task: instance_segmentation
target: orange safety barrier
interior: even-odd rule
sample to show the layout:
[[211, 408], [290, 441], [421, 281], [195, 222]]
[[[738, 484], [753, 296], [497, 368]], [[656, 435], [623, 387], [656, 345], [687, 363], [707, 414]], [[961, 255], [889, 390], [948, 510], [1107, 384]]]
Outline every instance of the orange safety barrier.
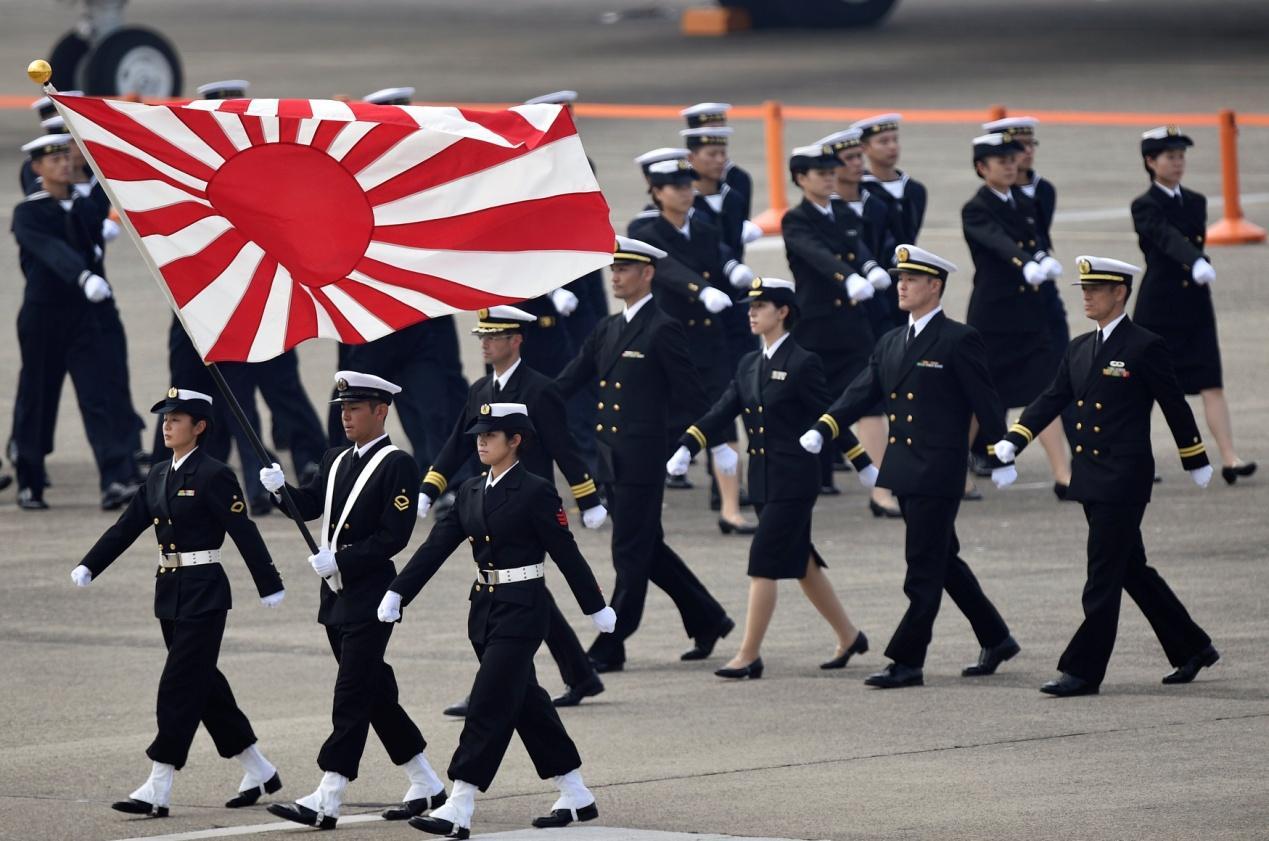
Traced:
[[1222, 166], [1222, 182], [1224, 201], [1223, 219], [1208, 227], [1207, 244], [1224, 245], [1256, 243], [1266, 241], [1266, 230], [1245, 220], [1242, 210], [1237, 157], [1237, 129], [1235, 113], [1228, 109], [1220, 112], [1220, 139]]
[[786, 155], [783, 136], [783, 121], [781, 105], [775, 101], [766, 101], [763, 106], [764, 133], [766, 150], [766, 159], [770, 206], [751, 220], [767, 234], [780, 233], [782, 218], [788, 207], [785, 177], [785, 167]]

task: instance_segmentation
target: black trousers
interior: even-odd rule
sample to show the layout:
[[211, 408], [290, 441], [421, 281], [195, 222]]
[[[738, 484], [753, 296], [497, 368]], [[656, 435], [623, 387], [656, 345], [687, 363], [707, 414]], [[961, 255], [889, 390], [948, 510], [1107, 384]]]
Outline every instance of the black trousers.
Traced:
[[332, 731], [319, 751], [318, 768], [342, 774], [352, 781], [356, 776], [371, 726], [394, 764], [401, 765], [425, 749], [426, 743], [421, 733], [398, 702], [398, 689], [393, 670], [383, 659], [394, 625], [377, 621], [325, 626], [329, 642], [339, 666], [334, 689], [332, 709]]
[[618, 615], [614, 633], [600, 635], [588, 650], [593, 659], [614, 663], [625, 662], [624, 641], [637, 630], [642, 616], [649, 582], [663, 590], [678, 608], [687, 636], [694, 637], [709, 633], [718, 628], [726, 614], [724, 610], [676, 553], [665, 542], [661, 519], [664, 484], [659, 483], [652, 485], [608, 485], [609, 510], [613, 525], [612, 552], [616, 581], [610, 604]]
[[275, 448], [290, 450], [297, 477], [311, 465], [319, 465], [328, 446], [321, 421], [300, 380], [297, 354], [292, 350], [270, 360], [253, 364], [260, 393], [268, 406], [272, 417], [272, 437]]
[[550, 616], [545, 641], [552, 657], [558, 666], [562, 680], [569, 688], [578, 685], [594, 673], [594, 669], [579, 639], [558, 607], [549, 590], [545, 590], [549, 606]]
[[1179, 667], [1210, 644], [1210, 638], [1192, 619], [1183, 605], [1156, 570], [1148, 565], [1140, 528], [1146, 504], [1121, 504], [1086, 502], [1084, 509], [1089, 528], [1087, 548], [1088, 574], [1082, 597], [1085, 618], [1059, 660], [1059, 670], [1095, 684], [1102, 683], [1115, 641], [1122, 593], [1126, 591], [1146, 617], [1172, 665]]
[[168, 652], [158, 689], [156, 713], [158, 733], [146, 752], [150, 760], [170, 764], [179, 770], [185, 765], [199, 722], [205, 726], [220, 756], [227, 758], [237, 755], [257, 741], [249, 720], [239, 708], [226, 678], [217, 668], [218, 655], [226, 621], [226, 611], [217, 611], [192, 618], [160, 621], [162, 633]]
[[994, 606], [984, 593], [970, 568], [959, 556], [959, 544], [955, 531], [955, 520], [961, 499], [909, 495], [898, 497], [906, 526], [905, 548], [906, 570], [904, 589], [909, 605], [885, 652], [887, 657], [901, 664], [917, 667], [923, 666], [944, 589], [969, 621], [981, 647], [990, 647], [1001, 643], [1009, 634], [1008, 627]]
[[480, 663], [471, 691], [468, 710], [456, 750], [448, 769], [450, 779], [467, 781], [485, 792], [492, 783], [514, 732], [519, 735], [541, 779], [562, 775], [581, 766], [581, 760], [575, 745], [567, 733], [546, 691], [537, 683], [533, 662], [534, 653], [541, 644], [538, 638], [495, 638], [485, 642], [472, 644]]

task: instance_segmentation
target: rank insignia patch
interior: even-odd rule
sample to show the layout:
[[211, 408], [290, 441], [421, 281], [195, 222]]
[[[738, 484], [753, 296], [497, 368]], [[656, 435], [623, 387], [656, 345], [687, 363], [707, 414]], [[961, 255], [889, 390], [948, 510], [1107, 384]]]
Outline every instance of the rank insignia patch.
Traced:
[[394, 507], [399, 511], [404, 511], [408, 509], [410, 504], [410, 498], [404, 495], [398, 495], [394, 498], [393, 503]]
[[239, 500], [232, 503], [230, 507], [230, 511], [235, 514], [242, 513], [245, 509], [245, 505], [243, 501]]

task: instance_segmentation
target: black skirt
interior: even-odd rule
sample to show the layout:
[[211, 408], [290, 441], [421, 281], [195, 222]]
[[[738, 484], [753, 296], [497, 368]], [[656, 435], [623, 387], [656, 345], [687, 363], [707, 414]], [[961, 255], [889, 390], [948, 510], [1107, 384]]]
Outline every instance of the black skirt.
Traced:
[[748, 570], [748, 576], [772, 579], [801, 579], [805, 577], [810, 557], [821, 567], [827, 566], [816, 551], [811, 541], [811, 524], [815, 498], [802, 499], [782, 499], [754, 505], [758, 518], [758, 526], [750, 547]]
[[1186, 394], [1193, 395], [1207, 389], [1223, 387], [1222, 369], [1216, 324], [1214, 320], [1206, 320], [1192, 325], [1161, 326], [1154, 325], [1146, 327], [1164, 339], [1171, 357], [1179, 383]]

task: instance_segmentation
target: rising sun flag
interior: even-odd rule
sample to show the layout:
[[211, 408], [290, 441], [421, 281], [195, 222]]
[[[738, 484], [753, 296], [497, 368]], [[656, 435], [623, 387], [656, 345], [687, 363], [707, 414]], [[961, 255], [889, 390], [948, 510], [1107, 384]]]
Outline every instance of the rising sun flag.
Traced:
[[611, 262], [614, 237], [606, 205], [568, 111], [557, 105], [524, 105], [498, 111], [301, 99], [238, 99], [157, 105], [51, 95], [120, 213], [204, 361], [266, 361], [310, 338], [323, 337], [354, 344], [367, 342], [431, 317], [534, 298]]

